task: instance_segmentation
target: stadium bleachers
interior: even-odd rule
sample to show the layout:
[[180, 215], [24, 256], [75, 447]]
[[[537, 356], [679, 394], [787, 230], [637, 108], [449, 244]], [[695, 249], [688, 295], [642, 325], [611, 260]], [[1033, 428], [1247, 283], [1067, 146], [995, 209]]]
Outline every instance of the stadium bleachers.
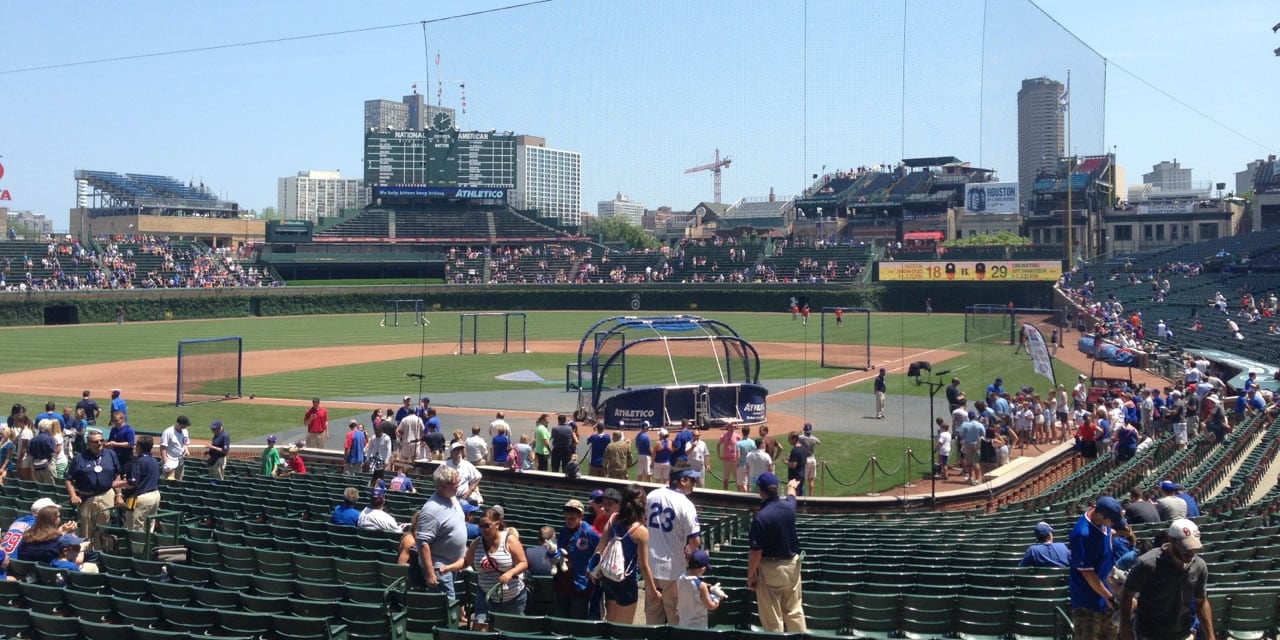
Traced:
[[61, 239], [41, 242], [17, 241], [0, 242], [0, 271], [3, 275], [3, 285], [0, 290], [20, 287], [24, 285], [29, 289], [43, 290], [54, 289], [73, 289], [97, 286], [99, 276], [96, 255], [87, 247]]

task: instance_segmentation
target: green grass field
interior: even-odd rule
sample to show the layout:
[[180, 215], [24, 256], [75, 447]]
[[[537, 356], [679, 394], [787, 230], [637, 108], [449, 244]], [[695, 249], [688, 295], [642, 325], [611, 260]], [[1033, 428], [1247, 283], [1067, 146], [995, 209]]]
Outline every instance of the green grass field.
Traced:
[[[175, 356], [179, 339], [242, 335], [246, 351], [352, 345], [404, 345], [402, 358], [245, 378], [244, 394], [284, 398], [388, 396], [418, 385], [404, 374], [424, 371], [427, 393], [563, 388], [565, 365], [575, 357], [565, 353], [541, 353], [419, 357], [422, 343], [452, 345], [458, 340], [459, 314], [436, 312], [428, 314], [431, 326], [380, 327], [381, 314], [236, 319], [0, 329], [0, 373], [14, 373], [52, 366], [97, 366], [114, 361]], [[871, 321], [872, 342], [879, 347], [909, 349], [948, 349], [964, 355], [935, 365], [935, 370], [950, 369], [970, 391], [982, 388], [998, 375], [1010, 384], [1048, 388], [1049, 381], [1033, 373], [1029, 359], [1006, 344], [964, 342], [963, 316], [873, 314]], [[792, 343], [799, 359], [761, 359], [761, 379], [820, 379], [846, 373], [849, 369], [819, 367], [822, 328], [816, 314], [806, 326], [786, 313], [708, 313], [702, 315], [725, 321], [751, 343]], [[131, 423], [143, 431], [160, 431], [180, 413], [191, 416], [198, 438], [210, 420], [222, 419], [237, 442], [257, 441], [265, 434], [298, 428], [303, 409], [262, 404], [211, 402], [175, 408], [171, 402], [148, 402], [130, 400]], [[899, 471], [893, 478], [878, 477], [878, 490], [904, 481], [903, 453], [908, 447], [927, 453], [929, 442], [904, 438], [824, 432], [821, 451], [841, 482], [854, 482], [875, 452], [883, 469]], [[530, 312], [527, 316], [528, 341], [560, 340], [577, 342], [591, 325], [609, 315], [601, 312]], [[628, 357], [628, 385], [669, 383], [670, 365], [660, 342]], [[867, 332], [864, 319], [848, 315], [843, 327], [835, 327], [831, 317], [826, 327], [829, 344], [857, 355]], [[682, 382], [702, 382], [719, 377], [715, 361], [676, 349], [672, 355]], [[889, 375], [889, 394], [927, 396], [927, 387], [916, 385], [901, 372]], [[869, 475], [850, 488], [828, 480], [826, 495], [855, 495], [870, 491]], [[46, 396], [9, 394], [0, 396], [0, 403], [22, 402], [34, 413], [42, 409]], [[504, 382], [497, 375], [528, 369], [545, 378], [545, 382]], [[1059, 379], [1071, 380], [1076, 371], [1056, 362]], [[870, 393], [870, 379], [842, 390]], [[363, 412], [331, 411], [334, 420]], [[73, 404], [78, 398], [51, 398], [60, 405]], [[454, 420], [449, 429], [468, 426], [466, 420]], [[566, 394], [564, 406], [547, 410], [568, 409], [573, 402]], [[93, 390], [103, 403], [106, 390]], [[627, 339], [639, 338], [640, 332], [628, 332]], [[480, 322], [493, 324], [500, 321], [484, 317]], [[532, 426], [520, 424], [517, 433]]]

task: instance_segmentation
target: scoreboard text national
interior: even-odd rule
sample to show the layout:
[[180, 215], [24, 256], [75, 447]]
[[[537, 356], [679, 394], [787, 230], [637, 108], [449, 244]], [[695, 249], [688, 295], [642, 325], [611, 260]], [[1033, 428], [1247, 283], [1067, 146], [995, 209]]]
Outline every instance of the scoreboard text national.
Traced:
[[1060, 261], [1047, 260], [1043, 261], [941, 261], [915, 262], [883, 261], [878, 263], [880, 281], [917, 281], [936, 282], [959, 281], [1031, 281], [1054, 282], [1062, 275], [1062, 266]]
[[364, 179], [367, 186], [409, 185], [414, 186], [472, 186], [513, 188], [515, 184], [515, 135], [451, 130], [447, 131], [407, 131], [371, 132], [366, 134]]

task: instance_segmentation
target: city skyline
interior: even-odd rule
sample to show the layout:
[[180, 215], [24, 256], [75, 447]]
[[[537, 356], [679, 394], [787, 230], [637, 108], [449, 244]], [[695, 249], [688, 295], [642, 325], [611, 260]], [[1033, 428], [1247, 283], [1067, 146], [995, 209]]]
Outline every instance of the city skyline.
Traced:
[[[427, 84], [421, 29], [412, 28], [282, 44], [9, 75], [8, 117], [0, 122], [7, 206], [44, 213], [63, 229], [74, 200], [74, 168], [156, 173], [205, 184], [250, 210], [275, 204], [277, 178], [318, 166], [361, 176], [361, 142], [353, 125], [370, 97], [409, 95], [413, 82], [434, 105], [439, 78], [444, 106], [457, 109], [460, 128], [530, 133], [582, 154], [582, 203], [595, 203], [624, 191], [651, 207], [687, 208], [711, 198], [711, 175], [681, 173], [710, 160], [716, 147], [735, 161], [724, 173], [725, 199], [798, 194], [812, 174], [916, 156], [949, 155], [998, 170], [1005, 182], [1016, 178], [1016, 87], [1024, 78], [1072, 76], [1073, 154], [1115, 153], [1131, 176], [1173, 157], [1196, 169], [1194, 180], [1233, 183], [1233, 173], [1270, 150], [1234, 135], [1115, 70], [1027, 3], [944, 3], [927, 0], [857, 6], [858, 24], [841, 23], [838, 3], [812, 1], [803, 6], [657, 3], [602, 7], [572, 0], [558, 2], [440, 24], [429, 29], [431, 83]], [[1201, 4], [1168, 2], [1156, 16], [1131, 7], [1085, 0], [1042, 4], [1048, 13], [1108, 57], [1255, 140], [1274, 140], [1277, 126], [1266, 114], [1275, 65], [1265, 2], [1225, 2], [1211, 24], [1186, 18]], [[180, 9], [154, 2], [118, 9], [90, 7], [70, 18], [33, 6], [16, 7], [18, 29], [7, 46], [7, 68], [433, 18], [477, 7], [455, 2], [430, 9], [396, 2], [367, 11], [325, 4], [292, 20], [301, 3], [251, 7], [196, 6]], [[1235, 92], [1202, 90], [1201, 77], [1238, 80]], [[1216, 44], [1194, 52], [1175, 44], [1193, 37]], [[466, 82], [467, 111], [462, 112], [458, 84]], [[129, 37], [113, 27], [134, 25]]]

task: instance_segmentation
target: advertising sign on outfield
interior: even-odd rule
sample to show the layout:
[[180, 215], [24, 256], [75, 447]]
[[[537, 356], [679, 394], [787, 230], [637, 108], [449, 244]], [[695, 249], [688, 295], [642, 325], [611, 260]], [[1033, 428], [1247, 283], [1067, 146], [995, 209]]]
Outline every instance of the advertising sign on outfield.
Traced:
[[1047, 260], [1043, 261], [956, 261], [952, 262], [932, 261], [927, 262], [887, 261], [879, 262], [879, 281], [921, 281], [936, 282], [959, 281], [1030, 281], [1053, 282], [1062, 276], [1061, 261]]

